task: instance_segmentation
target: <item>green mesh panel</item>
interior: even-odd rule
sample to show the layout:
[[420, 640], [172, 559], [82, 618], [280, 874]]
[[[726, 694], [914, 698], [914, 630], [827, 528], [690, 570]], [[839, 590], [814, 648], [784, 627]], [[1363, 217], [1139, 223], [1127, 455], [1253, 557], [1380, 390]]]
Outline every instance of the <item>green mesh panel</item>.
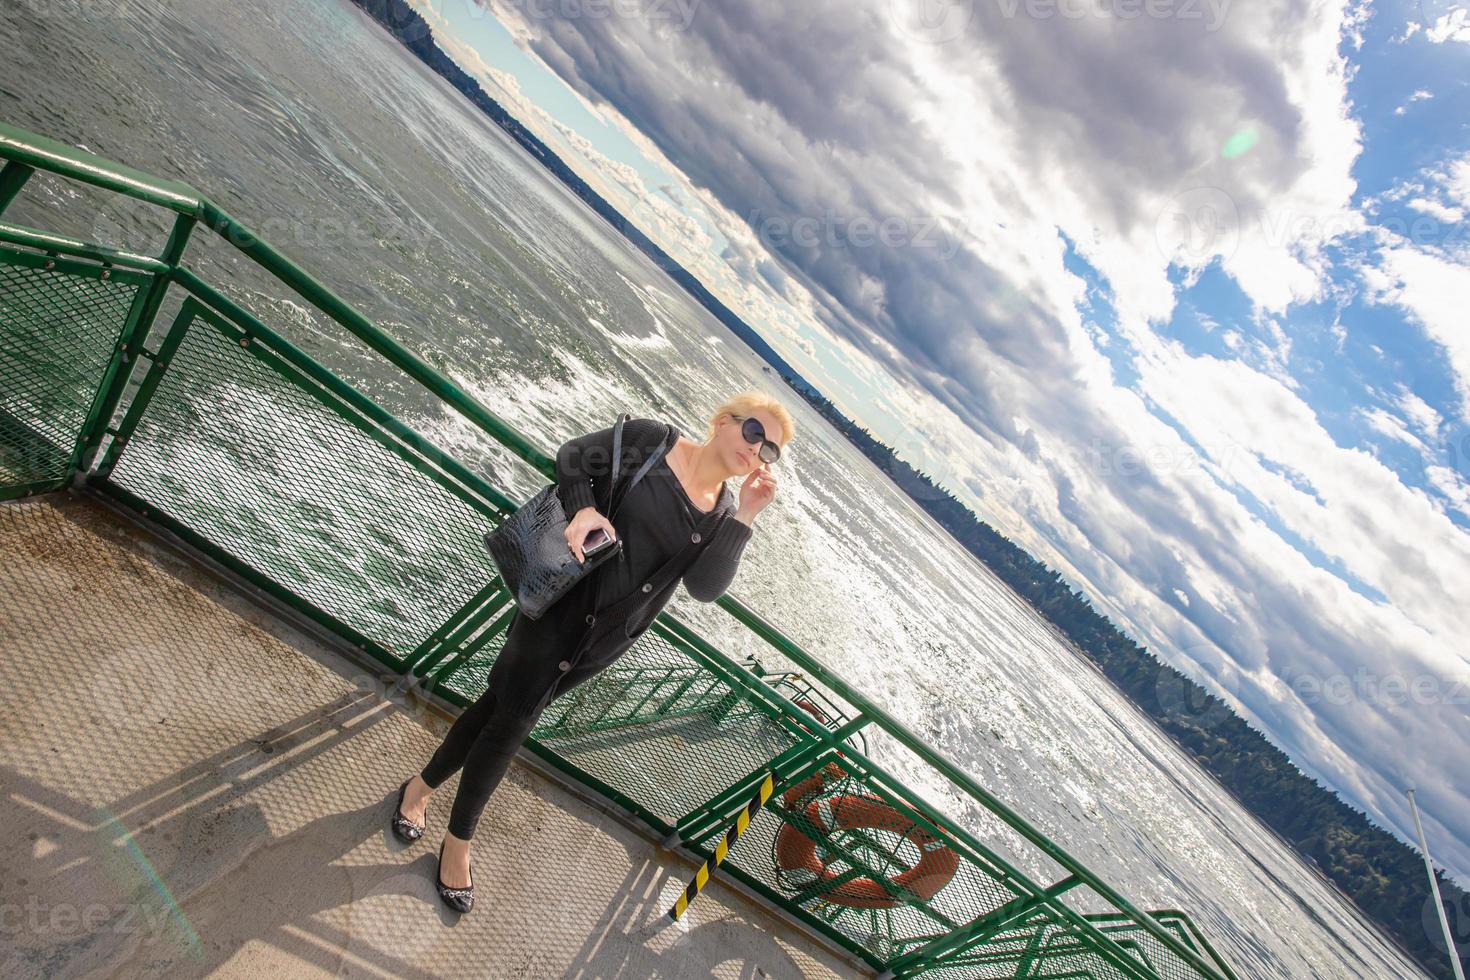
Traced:
[[[1024, 977], [1030, 980], [1061, 980], [1065, 978], [1126, 978], [1131, 977], [1097, 949], [1098, 940], [1071, 922], [1061, 921], [1043, 909], [971, 947], [945, 956], [942, 961], [913, 974], [929, 980], [959, 980]], [[1184, 980], [1202, 975], [1128, 917], [1114, 914], [1084, 916], [1147, 975], [1167, 980]], [[1200, 953], [1204, 959], [1220, 964], [1217, 954], [1200, 943], [1187, 921], [1177, 913], [1167, 912], [1152, 915], [1187, 947]]]
[[[586, 773], [618, 791], [672, 824], [797, 742], [795, 737], [717, 675], [702, 666], [650, 629], [613, 666], [551, 702], [531, 736]], [[505, 641], [503, 631], [489, 639], [444, 686], [471, 701], [483, 692], [488, 672]]]
[[201, 318], [193, 322], [113, 473], [113, 481], [399, 658], [413, 650], [495, 575], [481, 536], [493, 526], [488, 518], [258, 358], [259, 342], [247, 349]]
[[[1050, 913], [1043, 910], [1032, 913], [993, 935], [986, 937], [982, 943], [948, 954], [942, 962], [908, 975], [921, 976], [926, 980], [972, 980], [998, 978], [1054, 976], [1048, 963], [1048, 953], [1056, 953], [1064, 959], [1076, 959], [1083, 947], [1071, 938], [1071, 928], [1056, 923]], [[1073, 975], [1083, 977], [1101, 975], [1091, 969]], [[1064, 947], [1053, 947], [1058, 940], [1064, 941]]]
[[[1089, 916], [1109, 938], [1122, 945], [1156, 972], [1163, 980], [1190, 980], [1200, 976], [1199, 972], [1153, 935], [1128, 918], [1118, 915]], [[1151, 915], [1184, 946], [1198, 954], [1207, 962], [1220, 963], [1217, 954], [1199, 939], [1188, 922], [1180, 914], [1172, 912], [1156, 912]]]
[[137, 292], [137, 282], [99, 279], [56, 269], [34, 268], [18, 264], [18, 254], [0, 249], [0, 498], [32, 485], [66, 480], [69, 461]]

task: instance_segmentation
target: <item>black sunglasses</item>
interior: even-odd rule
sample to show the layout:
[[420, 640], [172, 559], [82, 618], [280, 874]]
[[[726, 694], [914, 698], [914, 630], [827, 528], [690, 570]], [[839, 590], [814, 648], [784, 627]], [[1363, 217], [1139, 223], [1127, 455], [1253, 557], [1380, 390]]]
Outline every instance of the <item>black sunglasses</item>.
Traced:
[[759, 458], [766, 463], [774, 463], [780, 458], [780, 446], [765, 438], [765, 433], [762, 423], [754, 417], [732, 415], [731, 419], [742, 422], [741, 433], [746, 442], [752, 444], [761, 444], [758, 452]]

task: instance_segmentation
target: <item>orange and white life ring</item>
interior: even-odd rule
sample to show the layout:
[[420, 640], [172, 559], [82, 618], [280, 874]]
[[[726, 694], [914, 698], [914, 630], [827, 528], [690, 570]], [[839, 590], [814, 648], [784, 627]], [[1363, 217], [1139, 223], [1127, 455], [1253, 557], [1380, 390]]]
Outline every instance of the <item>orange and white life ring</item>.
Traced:
[[[893, 883], [927, 901], [951, 881], [959, 865], [959, 856], [942, 841], [879, 798], [865, 795], [842, 794], [811, 800], [802, 812], [813, 825], [827, 830], [864, 828], [888, 830], [912, 841], [920, 849], [920, 858], [914, 865], [891, 879]], [[788, 821], [779, 828], [776, 843], [776, 858], [784, 879], [804, 888], [840, 876], [824, 866], [817, 854], [817, 844]], [[887, 908], [904, 904], [872, 878], [858, 877], [844, 882], [821, 895], [824, 900], [859, 908]], [[827, 775], [842, 773], [833, 763], [784, 792], [782, 801], [794, 809], [803, 797], [820, 790]]]

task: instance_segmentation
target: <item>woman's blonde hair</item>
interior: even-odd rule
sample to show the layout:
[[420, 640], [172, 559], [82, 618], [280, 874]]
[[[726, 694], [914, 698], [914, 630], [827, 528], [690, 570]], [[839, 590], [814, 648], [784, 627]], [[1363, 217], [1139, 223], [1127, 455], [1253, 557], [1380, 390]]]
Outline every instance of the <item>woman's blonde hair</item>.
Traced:
[[767, 437], [784, 449], [794, 434], [794, 422], [786, 408], [773, 396], [764, 392], [752, 389], [737, 394], [728, 399], [716, 409], [708, 419], [706, 442], [714, 436], [718, 424], [722, 417], [728, 414], [747, 416], [756, 410], [763, 410], [774, 416], [781, 425], [784, 431], [779, 437], [767, 432]]

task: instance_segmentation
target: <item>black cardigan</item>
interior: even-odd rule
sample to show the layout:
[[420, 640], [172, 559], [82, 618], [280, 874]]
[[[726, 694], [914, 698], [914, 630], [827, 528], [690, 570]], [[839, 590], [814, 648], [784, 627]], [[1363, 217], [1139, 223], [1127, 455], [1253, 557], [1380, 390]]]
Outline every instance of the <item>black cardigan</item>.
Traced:
[[[605, 513], [598, 501], [606, 501], [611, 469], [613, 426], [568, 440], [558, 450], [556, 459], [557, 491], [569, 520], [582, 508], [590, 505]], [[723, 487], [715, 509], [729, 512], [709, 539], [701, 545], [698, 555], [681, 579], [690, 595], [698, 601], [712, 602], [725, 592], [735, 577], [743, 551], [752, 535], [752, 528], [732, 516], [739, 503], [727, 485]], [[624, 483], [658, 447], [669, 430], [669, 424], [654, 419], [632, 418], [624, 423], [620, 478]], [[672, 595], [674, 584], [649, 598], [652, 614], [635, 618], [651, 620]], [[652, 470], [642, 479], [649, 480], [654, 474]], [[662, 460], [653, 469], [666, 465]]]

